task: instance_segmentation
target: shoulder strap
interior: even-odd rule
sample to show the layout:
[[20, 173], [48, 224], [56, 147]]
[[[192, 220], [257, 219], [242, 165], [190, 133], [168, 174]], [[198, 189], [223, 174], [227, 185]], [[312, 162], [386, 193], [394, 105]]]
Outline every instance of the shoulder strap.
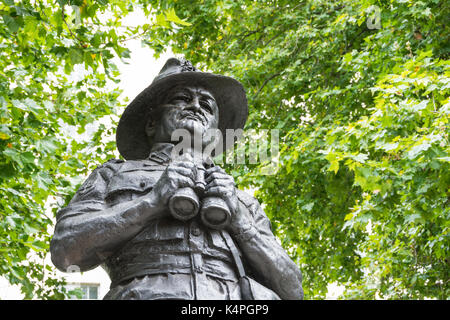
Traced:
[[228, 232], [221, 231], [221, 233], [224, 239], [229, 250], [230, 250], [237, 268], [239, 278], [241, 278], [245, 276], [245, 270], [241, 259], [240, 258], [239, 253], [234, 243], [234, 242], [228, 233]]
[[254, 298], [249, 280], [245, 273], [245, 270], [243, 264], [236, 246], [234, 242], [230, 236], [227, 231], [221, 231], [222, 236], [233, 257], [233, 259], [237, 268], [238, 273], [239, 277], [239, 283], [241, 291], [241, 296], [243, 300], [254, 300]]

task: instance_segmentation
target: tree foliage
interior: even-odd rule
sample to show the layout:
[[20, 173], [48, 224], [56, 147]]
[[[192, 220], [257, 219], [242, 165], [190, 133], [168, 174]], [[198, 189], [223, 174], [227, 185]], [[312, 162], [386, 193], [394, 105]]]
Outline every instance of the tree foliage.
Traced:
[[[257, 196], [263, 203], [279, 237], [303, 271], [305, 295], [309, 299], [326, 297], [328, 283], [335, 283], [345, 286], [344, 298], [420, 298], [429, 297], [445, 299], [449, 297], [449, 155], [448, 134], [450, 74], [449, 65], [449, 2], [436, 0], [420, 1], [397, 0], [375, 1], [281, 1], [200, 1], [195, 4], [187, 0], [173, 1], [152, 1], [161, 11], [173, 6], [178, 14], [192, 23], [191, 27], [177, 31], [159, 29], [150, 35], [171, 43], [172, 50], [215, 72], [231, 75], [243, 82], [249, 98], [250, 114], [246, 129], [281, 129], [280, 161], [276, 174], [267, 176], [262, 166], [250, 165], [230, 168], [241, 187], [257, 187]], [[376, 25], [376, 12], [380, 13], [380, 25]]]
[[[268, 175], [263, 166], [250, 164], [229, 167], [240, 187], [253, 187], [272, 222], [274, 230], [303, 273], [306, 299], [325, 298], [330, 282], [345, 286], [343, 298], [449, 298], [449, 159], [448, 132], [450, 75], [449, 64], [449, 3], [437, 0], [342, 0], [338, 1], [296, 0], [251, 1], [247, 0], [157, 1], [86, 0], [30, 1], [3, 0], [0, 4], [0, 233], [0, 274], [21, 286], [26, 298], [64, 298], [63, 283], [54, 277], [52, 267], [40, 261], [47, 255], [53, 219], [44, 213], [49, 206], [53, 213], [70, 199], [84, 175], [113, 155], [115, 126], [122, 109], [116, 84], [119, 73], [112, 59], [129, 57], [128, 39], [141, 39], [144, 44], [156, 50], [156, 56], [169, 47], [205, 70], [232, 76], [243, 83], [249, 100], [250, 113], [246, 129], [280, 129], [279, 165], [273, 175]], [[149, 22], [141, 26], [125, 26], [122, 19], [138, 7], [144, 10]], [[109, 120], [110, 126], [96, 123], [100, 118]], [[89, 136], [85, 130], [90, 126], [95, 129]], [[89, 138], [81, 139], [74, 133], [85, 134]], [[376, 24], [378, 11], [381, 15], [380, 25]]]

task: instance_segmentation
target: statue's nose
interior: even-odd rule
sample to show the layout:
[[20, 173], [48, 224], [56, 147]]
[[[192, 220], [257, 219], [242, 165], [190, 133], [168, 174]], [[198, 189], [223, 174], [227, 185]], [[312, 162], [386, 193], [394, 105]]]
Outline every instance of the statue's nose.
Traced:
[[190, 110], [195, 112], [199, 112], [201, 109], [200, 103], [198, 98], [194, 98], [188, 105], [186, 108], [186, 110]]

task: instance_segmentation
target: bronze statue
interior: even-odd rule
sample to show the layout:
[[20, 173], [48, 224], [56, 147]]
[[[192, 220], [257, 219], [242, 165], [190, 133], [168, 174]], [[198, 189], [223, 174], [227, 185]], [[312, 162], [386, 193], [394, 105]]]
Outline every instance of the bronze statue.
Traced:
[[[110, 290], [103, 299], [303, 299], [301, 272], [276, 240], [272, 232], [270, 223], [257, 200], [235, 187], [234, 179], [209, 159], [198, 163], [190, 152], [174, 158], [172, 150], [176, 144], [171, 139], [174, 130], [184, 129], [203, 138], [202, 148], [209, 142], [204, 133], [209, 129], [240, 129], [244, 127], [248, 112], [246, 96], [242, 85], [232, 78], [198, 71], [189, 61], [172, 58], [165, 65], [152, 84], [133, 100], [120, 119], [116, 138], [118, 150], [127, 161], [112, 159], [94, 170], [75, 195], [68, 206], [59, 211], [51, 246], [52, 261], [59, 270], [66, 271], [75, 266], [82, 272], [101, 265], [108, 273], [112, 281]], [[231, 147], [235, 141], [225, 141], [224, 148]]]

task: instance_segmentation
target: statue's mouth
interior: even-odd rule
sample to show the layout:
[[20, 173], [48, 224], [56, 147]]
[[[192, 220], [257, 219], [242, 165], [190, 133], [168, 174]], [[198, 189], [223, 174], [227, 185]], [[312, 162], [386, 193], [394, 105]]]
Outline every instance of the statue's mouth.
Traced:
[[181, 119], [190, 119], [192, 120], [201, 122], [203, 124], [204, 119], [199, 115], [195, 113], [188, 111], [184, 111], [180, 116]]

